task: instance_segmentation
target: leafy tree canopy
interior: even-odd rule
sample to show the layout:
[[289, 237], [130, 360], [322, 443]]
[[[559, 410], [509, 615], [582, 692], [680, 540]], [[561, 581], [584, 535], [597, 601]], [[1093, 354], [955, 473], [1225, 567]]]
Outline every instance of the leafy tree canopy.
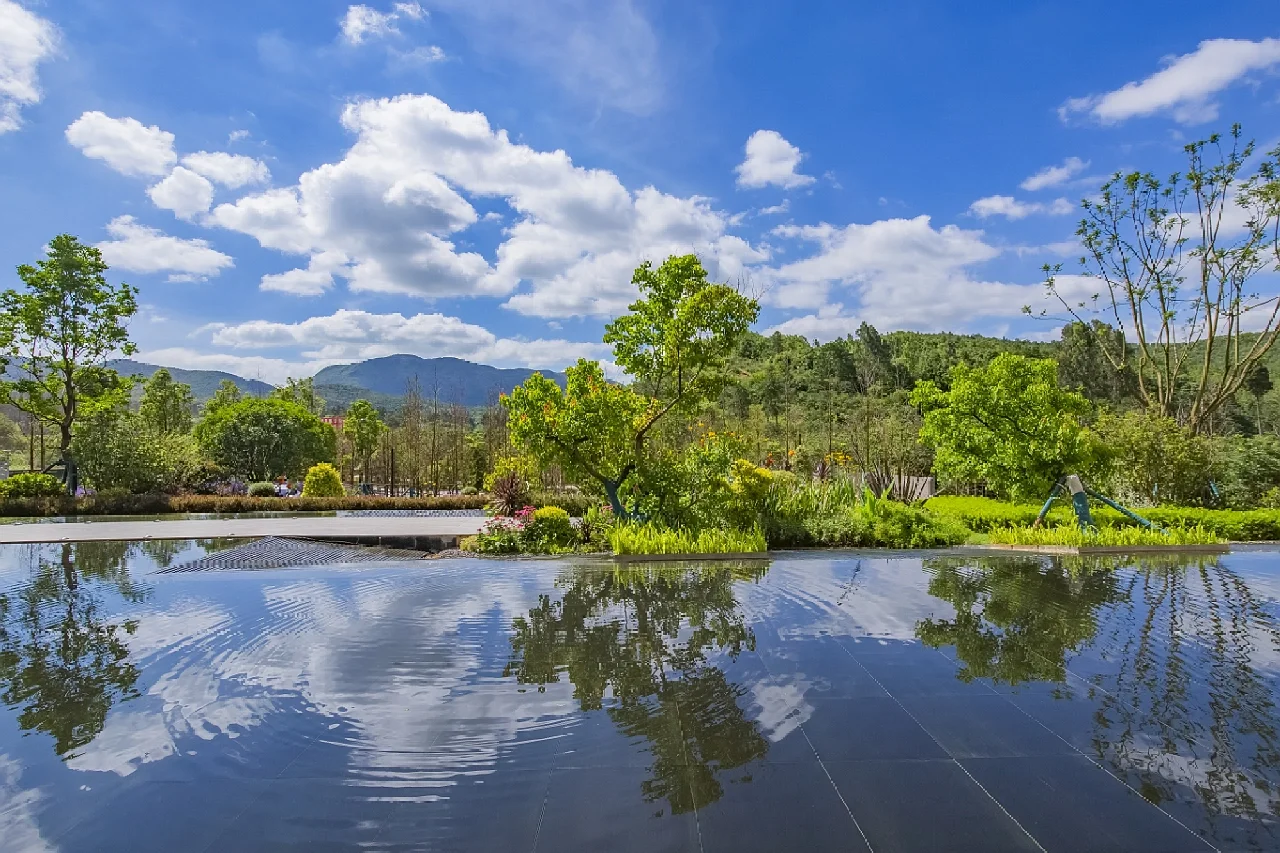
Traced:
[[190, 385], [173, 381], [172, 374], [166, 369], [160, 368], [145, 383], [139, 409], [139, 415], [143, 424], [158, 433], [165, 435], [186, 433], [191, 430], [194, 399]]
[[265, 480], [279, 475], [298, 476], [315, 463], [333, 460], [336, 452], [336, 436], [332, 428], [298, 404], [272, 398], [247, 398], [235, 403], [224, 404], [209, 411], [196, 427], [195, 436], [202, 450], [216, 463], [227, 470], [251, 480]]
[[107, 266], [97, 248], [83, 245], [74, 237], [65, 233], [52, 239], [45, 259], [16, 269], [26, 289], [0, 292], [0, 372], [11, 378], [0, 379], [0, 402], [7, 403], [58, 429], [63, 455], [68, 454], [75, 425], [85, 409], [104, 396], [119, 396], [128, 385], [116, 372], [103, 366], [111, 356], [132, 354], [136, 348], [129, 338], [125, 323], [136, 311], [136, 290], [126, 284], [110, 285], [105, 278]]
[[920, 382], [912, 395], [912, 402], [926, 411], [920, 439], [935, 448], [935, 469], [942, 477], [962, 481], [985, 481], [991, 488], [1014, 500], [1043, 498], [1057, 479], [1067, 473], [1089, 473], [1097, 463], [1100, 451], [1095, 438], [1081, 423], [1091, 410], [1089, 402], [1077, 392], [1064, 390], [1058, 383], [1056, 362], [1002, 353], [984, 367], [955, 366], [951, 372], [951, 389], [945, 392], [930, 382]]

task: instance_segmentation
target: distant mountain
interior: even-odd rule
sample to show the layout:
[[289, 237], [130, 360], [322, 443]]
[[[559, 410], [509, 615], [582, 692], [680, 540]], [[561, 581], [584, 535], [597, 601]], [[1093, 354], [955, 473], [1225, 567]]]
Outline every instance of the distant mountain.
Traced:
[[[175, 381], [189, 385], [196, 400], [199, 404], [211, 397], [223, 380], [231, 380], [243, 393], [253, 396], [264, 396], [275, 390], [273, 386], [265, 382], [247, 379], [239, 376], [221, 371], [209, 370], [191, 370], [167, 367]], [[118, 359], [110, 362], [106, 365], [125, 376], [138, 376], [149, 378], [162, 367], [126, 359]]]
[[[564, 386], [565, 374], [553, 371], [537, 371], [521, 368], [499, 368], [450, 357], [429, 359], [402, 354], [373, 359], [349, 365], [337, 365], [324, 368], [313, 378], [317, 391], [328, 400], [343, 398], [355, 388], [394, 398], [402, 397], [410, 380], [416, 377], [424, 397], [438, 396], [440, 400], [472, 407], [481, 406], [493, 401], [501, 393], [507, 393], [537, 372]], [[331, 386], [347, 386], [340, 390], [330, 391]]]

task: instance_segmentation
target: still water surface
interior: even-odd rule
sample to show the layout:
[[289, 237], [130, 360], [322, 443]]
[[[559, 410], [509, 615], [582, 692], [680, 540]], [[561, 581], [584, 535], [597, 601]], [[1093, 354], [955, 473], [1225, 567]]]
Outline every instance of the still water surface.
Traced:
[[1181, 559], [1109, 559], [812, 553], [756, 562], [621, 568], [598, 562], [464, 560], [261, 571], [154, 573], [232, 543], [155, 543], [7, 546], [0, 550], [0, 850], [534, 850], [1167, 851], [1280, 849], [1280, 631], [1280, 551]]

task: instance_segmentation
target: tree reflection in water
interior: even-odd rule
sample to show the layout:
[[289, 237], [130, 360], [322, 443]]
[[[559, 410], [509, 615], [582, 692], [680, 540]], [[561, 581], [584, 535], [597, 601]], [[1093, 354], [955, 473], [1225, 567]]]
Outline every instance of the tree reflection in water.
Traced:
[[[1268, 828], [1280, 814], [1280, 754], [1274, 669], [1280, 649], [1280, 627], [1274, 614], [1243, 578], [1216, 558], [1199, 555], [1161, 555], [1157, 557], [1003, 557], [982, 559], [940, 558], [925, 561], [930, 593], [955, 606], [955, 619], [926, 619], [917, 625], [917, 636], [929, 646], [955, 645], [961, 679], [988, 677], [1006, 685], [1040, 681], [1058, 684], [1060, 697], [1093, 703], [1093, 756], [1157, 804], [1198, 801], [1205, 809], [1201, 831], [1221, 840], [1243, 833], [1251, 849], [1270, 849], [1277, 841]], [[1242, 827], [1217, 827], [1225, 817], [1248, 820]]]
[[24, 731], [41, 731], [53, 737], [55, 751], [66, 760], [101, 733], [107, 714], [115, 703], [136, 696], [137, 668], [130, 662], [126, 637], [137, 629], [136, 620], [114, 620], [104, 613], [102, 593], [109, 590], [128, 602], [142, 602], [150, 592], [132, 582], [125, 563], [134, 545], [126, 542], [92, 542], [60, 545], [53, 560], [48, 546], [29, 546], [31, 577], [27, 582], [0, 595], [0, 700], [18, 710], [17, 721]]
[[528, 615], [513, 621], [512, 657], [505, 671], [521, 684], [537, 685], [540, 691], [566, 673], [581, 711], [604, 709], [622, 734], [647, 740], [653, 760], [650, 779], [643, 783], [644, 797], [651, 803], [665, 798], [674, 814], [684, 813], [718, 800], [723, 792], [719, 774], [763, 757], [769, 746], [754, 722], [746, 719], [739, 702], [746, 689], [729, 682], [721, 670], [707, 662], [707, 650], [718, 649], [735, 658], [744, 649], [754, 649], [755, 639], [733, 595], [735, 582], [757, 580], [769, 569], [767, 562], [666, 564], [605, 570], [577, 567], [564, 572], [555, 584], [563, 591], [558, 601], [544, 594]]

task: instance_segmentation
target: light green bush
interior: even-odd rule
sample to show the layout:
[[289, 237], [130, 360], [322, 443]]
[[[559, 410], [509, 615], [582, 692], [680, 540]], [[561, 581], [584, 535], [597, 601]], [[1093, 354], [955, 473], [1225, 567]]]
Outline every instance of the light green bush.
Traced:
[[662, 555], [764, 553], [768, 547], [764, 535], [759, 528], [748, 531], [725, 529], [709, 529], [698, 531], [683, 529], [668, 529], [653, 525], [619, 524], [610, 531], [609, 540], [614, 553], [620, 555]]
[[345, 495], [345, 491], [340, 474], [334, 466], [328, 463], [318, 463], [310, 468], [305, 477], [302, 495], [306, 497], [341, 497]]
[[1107, 527], [1084, 530], [1077, 526], [1060, 526], [1035, 528], [1025, 527], [1002, 528], [992, 532], [989, 537], [993, 543], [1032, 546], [1105, 547], [1151, 546], [1173, 546], [1223, 543], [1223, 539], [1203, 527], [1176, 527], [1159, 530], [1140, 527]]
[[577, 540], [577, 535], [568, 512], [561, 507], [549, 506], [535, 510], [525, 528], [525, 539], [531, 550], [552, 551], [570, 547]]
[[58, 478], [51, 475], [40, 473], [18, 473], [0, 482], [0, 497], [9, 498], [49, 498], [58, 497], [66, 494], [66, 487]]
[[274, 483], [262, 481], [253, 483], [248, 486], [248, 496], [252, 498], [272, 497], [276, 497], [276, 486]]

